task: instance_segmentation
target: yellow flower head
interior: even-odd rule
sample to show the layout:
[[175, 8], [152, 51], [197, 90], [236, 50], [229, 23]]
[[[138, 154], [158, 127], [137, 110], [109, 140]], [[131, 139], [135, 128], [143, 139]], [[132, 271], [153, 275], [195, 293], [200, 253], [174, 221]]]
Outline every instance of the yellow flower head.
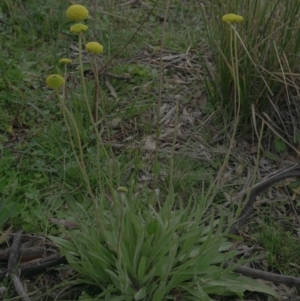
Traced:
[[66, 17], [71, 20], [74, 21], [81, 21], [87, 19], [89, 15], [89, 13], [86, 7], [85, 6], [76, 4], [77, 5], [72, 5], [67, 9], [66, 13]]
[[117, 192], [122, 193], [128, 193], [128, 189], [125, 187], [121, 186], [117, 188]]
[[88, 52], [95, 54], [99, 54], [103, 52], [103, 46], [97, 42], [90, 42], [86, 44], [85, 47]]
[[243, 17], [239, 15], [233, 14], [227, 14], [222, 17], [222, 21], [227, 22], [237, 22], [235, 23], [243, 21]]
[[88, 29], [88, 26], [85, 25], [80, 23], [77, 23], [70, 27], [70, 31], [74, 33], [79, 33], [85, 31], [89, 30]]
[[72, 63], [72, 60], [67, 58], [63, 58], [59, 60], [59, 63], [64, 64], [68, 64]]
[[46, 82], [47, 86], [54, 89], [57, 88], [61, 87], [64, 83], [64, 78], [61, 76], [57, 74], [52, 74], [47, 77]]

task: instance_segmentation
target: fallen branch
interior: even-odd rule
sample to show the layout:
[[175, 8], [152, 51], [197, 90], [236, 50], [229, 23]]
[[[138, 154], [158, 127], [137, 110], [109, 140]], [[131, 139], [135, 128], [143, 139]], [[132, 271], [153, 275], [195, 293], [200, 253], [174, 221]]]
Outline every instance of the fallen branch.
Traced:
[[[65, 264], [68, 263], [65, 257], [62, 257], [58, 254], [54, 254], [42, 259], [24, 263], [19, 266], [19, 272], [21, 276], [25, 275], [31, 275], [37, 273], [43, 272], [52, 267], [54, 267], [61, 264]], [[0, 276], [0, 281], [2, 281], [6, 276], [9, 270], [5, 270]]]
[[[244, 224], [250, 215], [257, 196], [271, 186], [278, 182], [283, 180], [287, 178], [296, 177], [300, 177], [300, 164], [296, 164], [283, 170], [279, 172], [276, 172], [270, 175], [262, 181], [253, 186], [250, 194], [249, 199], [242, 211], [240, 216], [231, 228], [229, 233], [234, 234], [238, 233], [240, 229]], [[242, 274], [242, 275], [265, 280], [277, 283], [280, 283], [292, 286], [300, 286], [300, 278], [272, 273], [258, 270], [250, 268], [244, 266], [240, 266], [233, 270], [236, 272]], [[232, 265], [229, 262], [225, 263], [225, 267]]]
[[[241, 266], [234, 269], [234, 272], [239, 273], [245, 276], [266, 280], [271, 282], [284, 284], [292, 286], [300, 286], [300, 278], [290, 276], [282, 275], [274, 273], [263, 271], [258, 270], [251, 268], [243, 266]], [[226, 262], [223, 267], [227, 267], [233, 265], [230, 263]]]
[[7, 271], [9, 276], [13, 273], [14, 273], [17, 268], [18, 262], [19, 264], [20, 251], [21, 237], [21, 233], [19, 232], [15, 234], [14, 237], [12, 245], [10, 249], [8, 263], [8, 269]]
[[287, 178], [296, 177], [300, 177], [300, 164], [296, 164], [283, 170], [279, 172], [274, 173], [270, 175], [262, 181], [258, 183], [251, 188], [251, 192], [248, 201], [244, 207], [239, 218], [235, 222], [231, 229], [230, 229], [229, 233], [233, 234], [237, 234], [248, 218], [251, 214], [253, 205], [254, 205], [257, 196], [268, 188], [276, 183], [281, 181]]
[[16, 292], [22, 301], [31, 301], [29, 297], [28, 297], [20, 279], [19, 275], [19, 271], [17, 269], [19, 261], [20, 255], [21, 234], [19, 231], [14, 237], [12, 245], [10, 249], [9, 259], [8, 264], [8, 269], [7, 271], [8, 275], [11, 279]]
[[[20, 260], [23, 261], [28, 261], [33, 259], [40, 258], [45, 254], [45, 248], [40, 246], [34, 246], [36, 247], [22, 248], [21, 246], [20, 251]], [[8, 249], [1, 251], [0, 252], [0, 260], [8, 260], [10, 256], [11, 251], [12, 250], [8, 248]]]

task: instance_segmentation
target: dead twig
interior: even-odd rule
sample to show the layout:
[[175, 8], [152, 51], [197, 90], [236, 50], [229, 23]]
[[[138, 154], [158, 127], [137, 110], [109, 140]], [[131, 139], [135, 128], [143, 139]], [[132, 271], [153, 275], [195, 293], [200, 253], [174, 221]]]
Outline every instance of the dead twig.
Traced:
[[124, 74], [120, 75], [108, 72], [106, 72], [105, 75], [112, 78], [116, 79], [125, 80], [131, 80], [132, 77], [128, 74]]
[[[33, 259], [40, 258], [44, 255], [45, 251], [45, 248], [40, 246], [36, 246], [32, 247], [28, 247], [30, 248], [22, 247], [20, 249], [20, 260], [23, 261], [28, 261]], [[0, 260], [8, 260], [10, 256], [11, 250], [9, 249], [5, 249], [7, 250], [1, 250], [0, 253]]]
[[9, 276], [14, 273], [16, 269], [19, 262], [20, 252], [21, 237], [21, 233], [19, 232], [14, 235], [13, 243], [9, 251], [8, 267], [8, 271], [7, 271]]
[[[58, 254], [54, 254], [45, 258], [39, 259], [41, 260], [36, 260], [25, 263], [19, 265], [19, 272], [21, 276], [26, 274], [27, 275], [31, 275], [33, 274], [42, 272], [47, 270], [48, 268], [57, 266], [58, 265], [67, 263], [66, 257], [62, 257]], [[8, 270], [5, 270], [0, 276], [0, 281], [1, 281], [6, 277]]]
[[2, 286], [4, 287], [0, 287], [0, 297], [1, 297], [5, 294], [6, 290], [6, 287]]
[[242, 211], [240, 216], [230, 230], [229, 233], [234, 234], [238, 234], [239, 230], [244, 224], [250, 215], [257, 196], [268, 188], [276, 183], [281, 181], [287, 178], [296, 177], [300, 177], [300, 164], [296, 164], [283, 170], [279, 172], [273, 173], [263, 180], [252, 187], [248, 202], [247, 202]]
[[[257, 278], [269, 281], [271, 282], [285, 284], [291, 286], [300, 286], [300, 278], [272, 273], [270, 272], [262, 271], [247, 267], [243, 266], [241, 266], [234, 269], [234, 272], [239, 273], [245, 276], [250, 277]], [[231, 263], [226, 262], [224, 266], [227, 267], [231, 265]]]
[[21, 300], [26, 301], [30, 301], [30, 299], [27, 295], [19, 276], [19, 272], [17, 269], [20, 257], [20, 255], [21, 233], [19, 231], [14, 237], [12, 245], [10, 249], [9, 259], [8, 264], [8, 269], [7, 271], [8, 275], [11, 279], [16, 292], [17, 292], [18, 296], [20, 296]]

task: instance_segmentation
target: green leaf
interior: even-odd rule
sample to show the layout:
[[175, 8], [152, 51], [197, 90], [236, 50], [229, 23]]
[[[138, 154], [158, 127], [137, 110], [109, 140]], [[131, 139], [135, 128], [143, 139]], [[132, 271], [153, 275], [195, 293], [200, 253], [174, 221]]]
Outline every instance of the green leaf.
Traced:
[[145, 273], [146, 261], [146, 257], [144, 256], [142, 256], [138, 269], [138, 274], [137, 272], [138, 278], [138, 280], [140, 284], [141, 284], [145, 283], [143, 282]]
[[159, 301], [163, 300], [163, 299], [165, 296], [165, 284], [163, 283], [161, 283], [155, 292], [153, 296], [152, 300]]
[[105, 271], [109, 276], [112, 282], [116, 287], [120, 289], [120, 280], [118, 274], [117, 274], [112, 271], [108, 269], [105, 270]]
[[140, 300], [146, 297], [147, 289], [147, 287], [145, 286], [143, 287], [135, 294], [134, 299], [136, 300]]
[[153, 278], [156, 272], [157, 265], [156, 264], [144, 278], [144, 283], [148, 282], [151, 278]]
[[160, 171], [160, 164], [158, 160], [155, 160], [154, 162], [153, 169], [153, 173], [158, 176]]
[[275, 149], [279, 152], [282, 152], [286, 150], [286, 143], [281, 139], [276, 136], [274, 140], [274, 145]]
[[[254, 291], [264, 293], [276, 297], [278, 296], [276, 292], [272, 289], [256, 280], [252, 279], [233, 273], [228, 273], [225, 275], [223, 275], [221, 279], [216, 279], [206, 282], [203, 286], [203, 288], [207, 294], [217, 294], [222, 296], [235, 294], [242, 298], [245, 291]], [[226, 290], [224, 290], [224, 286], [226, 286]]]

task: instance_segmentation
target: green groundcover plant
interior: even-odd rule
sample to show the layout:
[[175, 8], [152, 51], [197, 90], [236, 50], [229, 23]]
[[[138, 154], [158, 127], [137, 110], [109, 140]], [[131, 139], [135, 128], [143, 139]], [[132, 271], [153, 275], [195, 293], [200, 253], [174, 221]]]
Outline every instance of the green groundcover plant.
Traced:
[[[158, 210], [150, 206], [141, 208], [139, 200], [131, 196], [127, 198], [124, 190], [119, 189], [119, 193], [115, 193], [112, 208], [102, 205], [99, 211], [100, 215], [96, 220], [86, 213], [86, 220], [81, 223], [81, 230], [67, 232], [68, 239], [57, 237], [51, 237], [60, 247], [61, 254], [65, 256], [70, 264], [78, 273], [78, 282], [100, 287], [103, 292], [96, 296], [89, 296], [87, 291], [82, 295], [80, 300], [112, 300], [116, 301], [127, 300], [161, 300], [174, 299], [176, 295], [180, 295], [183, 300], [217, 300], [212, 296], [217, 295], [225, 296], [234, 295], [242, 298], [245, 291], [254, 291], [266, 293], [275, 296], [275, 291], [255, 280], [247, 278], [233, 272], [234, 268], [245, 260], [240, 260], [234, 264], [234, 260], [237, 256], [237, 251], [230, 250], [233, 244], [226, 239], [227, 231], [223, 232], [224, 224], [224, 214], [217, 216], [212, 212], [208, 213], [205, 209], [205, 201], [203, 197], [191, 198], [186, 206], [176, 201], [180, 205], [172, 210], [174, 206], [174, 198], [170, 196]], [[224, 267], [224, 262], [231, 262], [228, 268]], [[101, 204], [105, 204], [105, 199], [101, 198]]]
[[[235, 104], [235, 94], [239, 95], [238, 99], [242, 118], [249, 120], [254, 111], [259, 113], [266, 112], [272, 119], [280, 117], [280, 111], [287, 111], [289, 106], [293, 105], [293, 96], [297, 95], [296, 77], [299, 70], [299, 55], [300, 40], [299, 36], [300, 20], [300, 1], [284, 1], [248, 0], [244, 1], [234, 0], [212, 0], [203, 10], [203, 18], [206, 24], [206, 29], [212, 57], [212, 66], [205, 64], [207, 73], [206, 80], [206, 89], [214, 107], [226, 109], [227, 115], [232, 116]], [[234, 12], [242, 17], [240, 21], [229, 19], [221, 20], [222, 16]]]
[[[67, 78], [57, 74], [50, 74], [46, 80], [47, 86], [54, 89], [61, 106], [73, 153], [80, 170], [87, 193], [84, 200], [93, 204], [93, 212], [87, 211], [78, 204], [81, 212], [85, 217], [78, 218], [80, 225], [79, 230], [68, 231], [64, 237], [50, 237], [60, 246], [61, 254], [66, 257], [71, 267], [78, 272], [78, 283], [85, 283], [102, 289], [98, 296], [87, 291], [82, 294], [81, 300], [111, 300], [115, 301], [128, 300], [167, 300], [180, 296], [185, 300], [214, 300], [216, 295], [223, 296], [236, 295], [241, 299], [246, 291], [256, 291], [276, 296], [275, 291], [255, 280], [244, 277], [234, 272], [235, 267], [246, 261], [242, 258], [238, 258], [236, 251], [232, 250], [232, 244], [227, 238], [228, 230], [224, 230], [226, 224], [229, 230], [230, 222], [226, 215], [219, 210], [216, 214], [206, 201], [203, 188], [203, 195], [189, 198], [183, 202], [173, 194], [171, 188], [169, 195], [162, 202], [157, 200], [155, 195], [146, 200], [141, 200], [135, 195], [127, 192], [127, 188], [119, 187], [115, 192], [112, 167], [117, 165], [111, 149], [107, 151], [98, 130], [98, 123], [108, 130], [103, 99], [96, 93], [94, 109], [98, 109], [97, 99], [100, 99], [101, 121], [96, 112], [92, 110], [86, 87], [83, 72], [81, 48], [84, 40], [84, 33], [89, 27], [82, 23], [77, 23], [71, 26], [70, 31], [79, 35], [79, 61], [83, 99], [82, 104], [86, 113], [84, 122], [79, 124], [72, 106], [72, 98], [68, 106], [65, 101]], [[91, 185], [86, 166], [86, 159], [82, 145], [84, 134], [79, 131], [88, 124], [90, 132], [96, 135], [95, 143], [99, 155], [101, 150], [106, 154], [107, 162], [111, 162], [107, 184], [103, 185], [103, 166], [99, 165], [99, 187], [108, 186], [111, 197], [109, 199], [104, 192], [96, 193]], [[72, 5], [67, 11], [66, 15], [69, 19], [80, 22], [87, 18], [88, 10], [81, 5]], [[86, 50], [94, 56], [103, 52], [103, 46], [96, 42], [85, 43]], [[94, 68], [95, 82], [95, 91], [100, 93], [100, 88], [96, 68]], [[67, 64], [71, 61], [64, 57], [60, 62]], [[60, 88], [64, 91], [61, 97]], [[91, 63], [95, 62], [92, 56]]]

